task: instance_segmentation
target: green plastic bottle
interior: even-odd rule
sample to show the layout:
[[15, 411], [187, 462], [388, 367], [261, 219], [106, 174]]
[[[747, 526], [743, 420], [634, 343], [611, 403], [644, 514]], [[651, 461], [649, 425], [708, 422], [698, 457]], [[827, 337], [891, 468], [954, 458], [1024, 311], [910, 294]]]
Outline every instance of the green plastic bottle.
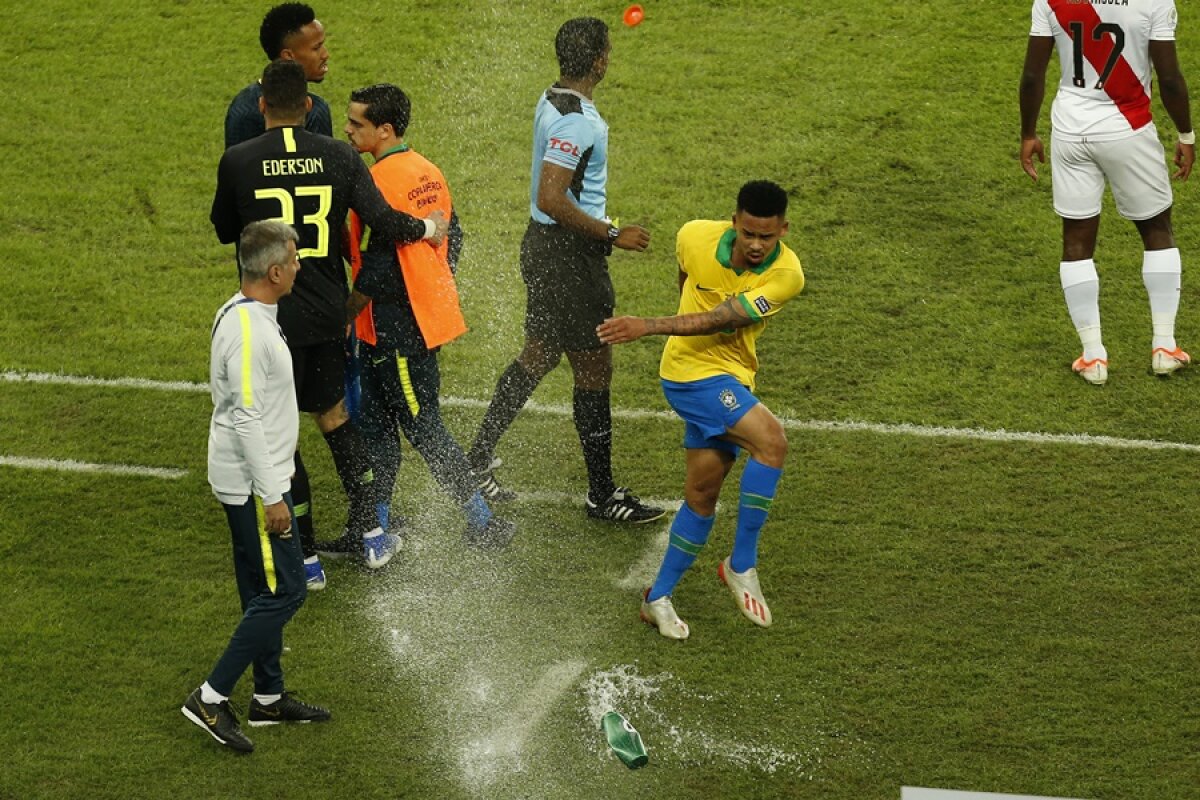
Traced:
[[639, 733], [621, 714], [615, 711], [609, 711], [602, 717], [602, 727], [611, 748], [625, 765], [631, 769], [636, 769], [645, 765], [648, 761], [648, 755]]

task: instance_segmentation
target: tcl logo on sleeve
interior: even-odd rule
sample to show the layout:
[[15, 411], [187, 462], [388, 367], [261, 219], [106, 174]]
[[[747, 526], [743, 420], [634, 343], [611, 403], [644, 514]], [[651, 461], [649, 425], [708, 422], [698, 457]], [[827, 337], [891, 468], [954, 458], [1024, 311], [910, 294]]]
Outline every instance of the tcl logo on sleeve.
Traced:
[[569, 154], [575, 157], [579, 157], [580, 153], [578, 146], [569, 141], [557, 138], [551, 138], [549, 144], [550, 149], [556, 149]]

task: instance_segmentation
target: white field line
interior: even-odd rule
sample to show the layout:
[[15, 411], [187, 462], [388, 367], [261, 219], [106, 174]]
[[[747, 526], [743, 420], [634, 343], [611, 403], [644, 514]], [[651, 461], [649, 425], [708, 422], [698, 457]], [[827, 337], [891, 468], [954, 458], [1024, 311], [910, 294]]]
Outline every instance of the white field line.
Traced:
[[[862, 432], [928, 438], [967, 439], [986, 441], [1095, 446], [1122, 449], [1165, 450], [1200, 452], [1200, 444], [1155, 440], [1134, 439], [1086, 434], [1062, 434], [917, 425], [904, 423], [894, 424], [847, 421], [801, 420], [783, 417], [781, 421], [786, 429], [842, 433]], [[180, 381], [170, 382], [136, 378], [107, 379], [49, 373], [6, 371], [0, 373], [0, 380], [8, 382], [124, 388], [196, 393], [208, 393], [208, 384]], [[661, 410], [613, 408], [614, 418], [632, 420], [659, 419], [677, 423], [678, 419], [672, 412]], [[536, 412], [566, 417], [572, 416], [571, 406], [531, 401], [526, 407]], [[489, 400], [448, 396], [441, 399], [442, 403], [451, 407], [483, 409]]]
[[631, 565], [624, 576], [615, 581], [615, 586], [620, 589], [631, 591], [639, 591], [653, 583], [663, 554], [666, 550], [669, 539], [669, 530], [668, 526], [663, 526], [656, 535], [649, 537], [638, 560]]
[[188, 474], [186, 470], [179, 469], [146, 467], [121, 464], [102, 464], [82, 462], [71, 460], [39, 459], [0, 455], [0, 466], [37, 470], [100, 473], [141, 476], [168, 479], [179, 479]]

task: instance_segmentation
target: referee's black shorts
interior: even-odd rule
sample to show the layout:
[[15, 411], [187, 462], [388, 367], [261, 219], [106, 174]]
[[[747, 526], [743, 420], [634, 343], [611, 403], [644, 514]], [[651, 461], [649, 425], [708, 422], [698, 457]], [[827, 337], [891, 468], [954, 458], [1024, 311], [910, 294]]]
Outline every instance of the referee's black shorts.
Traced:
[[607, 265], [607, 257], [611, 249], [608, 242], [591, 239], [558, 225], [547, 225], [531, 220], [522, 241], [520, 255], [521, 273], [527, 289], [525, 332], [527, 337], [541, 341], [555, 349], [571, 352], [596, 349], [603, 346], [596, 334], [595, 328], [613, 313], [615, 296]]

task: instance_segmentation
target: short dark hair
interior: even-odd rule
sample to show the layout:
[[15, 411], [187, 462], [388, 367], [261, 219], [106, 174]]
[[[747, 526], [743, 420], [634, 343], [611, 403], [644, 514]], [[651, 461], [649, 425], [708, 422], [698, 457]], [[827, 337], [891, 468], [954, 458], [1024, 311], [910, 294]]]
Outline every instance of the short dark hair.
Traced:
[[280, 114], [291, 115], [304, 112], [307, 95], [307, 79], [303, 67], [295, 61], [278, 59], [273, 61], [265, 68], [262, 78], [262, 94], [268, 108]]
[[738, 194], [736, 211], [747, 213], [755, 217], [781, 217], [786, 214], [788, 203], [788, 196], [786, 191], [776, 183], [766, 180], [756, 180], [744, 184]]
[[239, 240], [238, 255], [243, 279], [251, 281], [263, 280], [271, 265], [284, 265], [289, 255], [288, 242], [299, 243], [299, 238], [293, 227], [279, 220], [264, 220], [250, 223], [243, 229]]
[[307, 4], [293, 2], [278, 5], [269, 10], [262, 21], [259, 34], [260, 43], [269, 60], [273, 61], [279, 58], [288, 37], [300, 32], [303, 27], [315, 21], [315, 11]]
[[569, 20], [562, 25], [556, 35], [555, 48], [562, 78], [582, 78], [588, 75], [597, 59], [603, 55], [609, 42], [608, 28], [602, 20], [592, 17], [582, 17]]
[[352, 91], [350, 97], [351, 102], [365, 105], [364, 117], [376, 126], [391, 124], [397, 137], [403, 137], [411, 120], [411, 102], [405, 93], [396, 85], [385, 83], [379, 83]]

